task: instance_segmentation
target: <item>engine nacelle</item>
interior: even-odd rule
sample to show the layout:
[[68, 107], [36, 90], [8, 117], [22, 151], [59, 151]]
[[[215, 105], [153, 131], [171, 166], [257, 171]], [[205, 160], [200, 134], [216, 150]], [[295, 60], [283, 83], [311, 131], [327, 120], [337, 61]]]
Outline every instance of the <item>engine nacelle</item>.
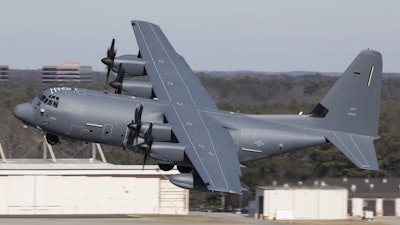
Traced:
[[188, 173], [181, 173], [183, 174], [179, 174], [171, 175], [169, 178], [170, 182], [179, 187], [187, 189], [193, 189], [194, 187], [194, 178], [192, 174]]
[[147, 75], [145, 71], [145, 64], [146, 62], [144, 61], [136, 55], [124, 55], [114, 58], [114, 62], [112, 70], [118, 74], [119, 64], [123, 63], [125, 67], [125, 74], [127, 76], [143, 76]]
[[131, 76], [143, 76], [147, 75], [145, 71], [145, 62], [141, 59], [137, 59], [135, 60], [130, 60], [126, 63], [124, 63], [126, 75]]
[[184, 155], [185, 149], [186, 147], [182, 145], [177, 143], [165, 142], [154, 142], [151, 147], [150, 156], [152, 158], [158, 161], [167, 162], [172, 162], [170, 163], [176, 162], [180, 162], [184, 160]]
[[[164, 123], [153, 123], [152, 134], [156, 142], [170, 142], [172, 137], [172, 127], [170, 124]], [[143, 138], [144, 138], [144, 134], [149, 126], [149, 123], [144, 123], [141, 128], [140, 133], [140, 137]], [[172, 143], [170, 144], [174, 144], [176, 143]]]
[[171, 175], [169, 178], [170, 182], [179, 187], [187, 189], [193, 189], [205, 191], [209, 190], [207, 188], [207, 187], [202, 180], [197, 174], [198, 173], [191, 174], [193, 173], [183, 173], [179, 174]]
[[124, 81], [122, 84], [122, 89], [123, 93], [128, 95], [145, 98], [149, 98], [150, 99], [154, 97], [153, 92], [153, 85], [151, 82], [147, 81], [138, 81], [128, 80], [124, 80]]

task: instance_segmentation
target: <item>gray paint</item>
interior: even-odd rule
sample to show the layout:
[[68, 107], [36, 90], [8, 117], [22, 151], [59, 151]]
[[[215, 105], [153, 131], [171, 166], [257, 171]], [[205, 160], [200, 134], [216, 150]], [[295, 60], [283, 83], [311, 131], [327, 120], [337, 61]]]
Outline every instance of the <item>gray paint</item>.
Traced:
[[[148, 81], [138, 85], [131, 85], [127, 82], [122, 94], [117, 94], [77, 88], [54, 88], [45, 90], [30, 103], [23, 103], [15, 107], [14, 115], [25, 123], [51, 134], [69, 138], [120, 146], [140, 153], [144, 153], [140, 147], [148, 126], [152, 123], [154, 140], [149, 156], [154, 158], [161, 164], [175, 164], [181, 166], [194, 168], [192, 173], [178, 174], [170, 178], [172, 183], [185, 188], [198, 188], [205, 187], [209, 190], [236, 193], [240, 193], [242, 189], [240, 182], [240, 163], [325, 143], [329, 141], [345, 154], [354, 164], [363, 169], [378, 169], [373, 141], [377, 138], [382, 69], [382, 61], [380, 53], [372, 50], [365, 50], [361, 52], [333, 87], [317, 106], [310, 115], [249, 115], [218, 110], [215, 104], [183, 58], [177, 54], [158, 26], [144, 21], [133, 21], [132, 24], [140, 50], [138, 56], [123, 56], [115, 58], [113, 69], [118, 68], [121, 62], [127, 65], [125, 75], [140, 75], [147, 74]], [[135, 108], [143, 104], [142, 125], [137, 143], [127, 125], [135, 119]], [[57, 106], [45, 104], [43, 97], [57, 99]], [[155, 96], [149, 96], [150, 89]], [[140, 95], [134, 97], [127, 94], [135, 94]]]

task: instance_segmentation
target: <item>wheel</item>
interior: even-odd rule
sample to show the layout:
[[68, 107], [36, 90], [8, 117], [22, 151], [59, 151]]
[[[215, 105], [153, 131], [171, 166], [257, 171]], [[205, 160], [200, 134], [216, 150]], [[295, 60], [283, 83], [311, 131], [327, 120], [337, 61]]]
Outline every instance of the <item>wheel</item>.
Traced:
[[177, 166], [178, 171], [181, 173], [188, 173], [192, 172], [193, 168], [191, 167], [181, 166]]
[[50, 145], [54, 145], [58, 143], [59, 141], [59, 137], [55, 135], [50, 134], [46, 134], [46, 139], [47, 141]]
[[168, 171], [170, 170], [175, 166], [173, 164], [158, 164], [159, 168], [164, 171]]

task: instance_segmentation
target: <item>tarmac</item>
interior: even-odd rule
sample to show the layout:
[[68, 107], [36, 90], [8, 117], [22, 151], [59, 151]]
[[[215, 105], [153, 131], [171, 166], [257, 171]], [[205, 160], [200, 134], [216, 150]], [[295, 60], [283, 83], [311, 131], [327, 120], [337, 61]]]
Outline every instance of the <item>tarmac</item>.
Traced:
[[[70, 215], [72, 216], [60, 215], [32, 216], [0, 216], [0, 225], [112, 225], [133, 225], [187, 225], [234, 225], [252, 224], [261, 225], [289, 225], [283, 222], [279, 222], [264, 220], [256, 220], [247, 216], [228, 213], [216, 213], [190, 212], [190, 215], [99, 215]], [[400, 221], [400, 217], [380, 217], [368, 223], [382, 225], [398, 225]], [[364, 224], [366, 223], [355, 219], [354, 224]], [[339, 223], [327, 223], [330, 224], [341, 224], [344, 222], [336, 221]], [[321, 224], [321, 222], [317, 223], [309, 221], [310, 224]], [[346, 225], [354, 223], [347, 221]], [[288, 223], [293, 225], [293, 220]]]
[[286, 224], [269, 221], [257, 221], [252, 218], [241, 215], [237, 215], [229, 213], [224, 214], [216, 213], [212, 213], [190, 212], [190, 215], [105, 215], [101, 216], [97, 215], [85, 215], [81, 216], [77, 215], [73, 215], [69, 216], [61, 215], [31, 216], [0, 216], [0, 225], [112, 225], [133, 225], [131, 224], [140, 225], [204, 225], [236, 225], [251, 224], [274, 225], [284, 225]]

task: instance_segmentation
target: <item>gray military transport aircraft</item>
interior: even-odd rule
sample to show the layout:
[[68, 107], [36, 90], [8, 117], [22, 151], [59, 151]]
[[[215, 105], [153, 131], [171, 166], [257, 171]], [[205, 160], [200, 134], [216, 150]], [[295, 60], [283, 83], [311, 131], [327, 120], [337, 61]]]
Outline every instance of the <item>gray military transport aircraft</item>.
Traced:
[[[375, 153], [374, 140], [378, 138], [378, 124], [382, 70], [382, 58], [380, 53], [369, 49], [361, 51], [335, 84], [309, 114], [281, 115], [252, 115], [219, 110], [214, 102], [186, 62], [174, 49], [158, 26], [145, 21], [131, 21], [139, 48], [139, 55], [125, 55], [117, 57], [113, 40], [106, 57], [101, 61], [108, 66], [107, 81], [111, 70], [117, 73], [116, 79], [109, 84], [115, 89], [115, 93], [77, 88], [57, 87], [45, 90], [30, 102], [17, 105], [14, 109], [14, 115], [26, 124], [45, 132], [49, 144], [56, 144], [61, 136], [67, 138], [119, 146], [144, 154], [144, 165], [148, 156], [156, 160], [162, 170], [170, 170], [176, 165], [180, 173], [170, 177], [170, 181], [177, 186], [190, 189], [199, 188], [222, 192], [241, 193], [242, 189], [240, 181], [242, 163], [329, 142], [333, 144], [359, 168], [373, 170], [379, 169]], [[145, 76], [148, 80], [131, 79], [137, 76]]]

